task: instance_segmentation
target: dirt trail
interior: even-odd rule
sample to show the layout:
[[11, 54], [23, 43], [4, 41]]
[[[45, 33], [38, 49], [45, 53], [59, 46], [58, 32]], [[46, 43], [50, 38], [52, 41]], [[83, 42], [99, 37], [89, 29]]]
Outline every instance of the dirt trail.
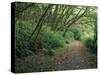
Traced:
[[86, 51], [86, 49], [83, 44], [79, 41], [75, 40], [77, 41], [72, 42], [69, 47], [68, 50], [65, 51], [62, 55], [57, 58], [56, 58], [54, 62], [56, 63], [55, 68], [55, 70], [65, 70], [78, 69], [94, 68], [94, 66], [91, 66], [90, 62], [91, 64], [91, 62], [88, 57], [87, 55], [88, 55]]

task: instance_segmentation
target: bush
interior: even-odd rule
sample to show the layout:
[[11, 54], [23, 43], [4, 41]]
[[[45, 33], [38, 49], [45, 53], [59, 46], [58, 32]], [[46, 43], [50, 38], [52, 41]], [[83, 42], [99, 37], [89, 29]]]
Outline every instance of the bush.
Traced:
[[[21, 21], [17, 21], [16, 24], [16, 55], [19, 57], [27, 56], [31, 54], [33, 53], [31, 52], [37, 53], [42, 51], [44, 47], [46, 50], [47, 48], [47, 53], [44, 49], [44, 53], [49, 55], [53, 55], [54, 53], [54, 51], [53, 50], [60, 47], [63, 47], [65, 43], [64, 39], [59, 33], [51, 31], [46, 32], [44, 31], [41, 32], [37, 38], [37, 40], [35, 40], [35, 38], [36, 34], [34, 34], [31, 40], [32, 41], [28, 41], [29, 35], [30, 37], [31, 29], [33, 28], [29, 28], [31, 27], [31, 24], [28, 22]], [[29, 26], [28, 25], [29, 23]]]
[[47, 32], [42, 32], [40, 39], [41, 39], [42, 44], [43, 48], [50, 49], [54, 49], [59, 47], [63, 47], [65, 43], [64, 39], [59, 33], [51, 31]]
[[51, 56], [55, 55], [55, 51], [53, 50], [48, 50], [48, 55]]
[[85, 43], [86, 47], [89, 48], [90, 52], [93, 53], [97, 54], [97, 43], [92, 39], [87, 39]]
[[73, 41], [74, 39], [74, 33], [70, 31], [69, 31], [65, 34], [65, 38], [64, 36], [66, 43], [69, 43]]
[[29, 42], [25, 39], [27, 39], [27, 34], [26, 36], [23, 32], [23, 34], [21, 33], [17, 33], [16, 36], [16, 55], [19, 57], [26, 56], [32, 53], [33, 52], [29, 50]]
[[44, 54], [45, 55], [53, 56], [55, 53], [55, 51], [53, 50], [49, 50], [45, 48], [43, 48], [42, 51]]
[[19, 20], [16, 24], [16, 56], [19, 57], [27, 56], [32, 53], [32, 52], [29, 47], [29, 42], [27, 40], [29, 35], [27, 31], [28, 31], [25, 27], [23, 22], [19, 22]]
[[[32, 53], [33, 52], [29, 50], [29, 45], [28, 41], [22, 40], [21, 39], [22, 37], [18, 38], [16, 38], [16, 55], [19, 57], [26, 56]], [[18, 35], [17, 37], [19, 37]]]
[[80, 38], [80, 33], [81, 32], [78, 31], [74, 32], [74, 38], [77, 40], [81, 39]]
[[69, 29], [74, 35], [74, 39], [76, 40], [80, 40], [81, 35], [82, 31], [79, 25], [75, 25], [73, 26]]
[[48, 50], [45, 48], [43, 48], [42, 51], [44, 54], [45, 55], [49, 54], [48, 53]]
[[30, 45], [29, 46], [31, 51], [35, 53], [36, 54], [42, 50], [43, 49], [41, 41], [41, 37], [37, 38], [37, 40], [34, 40], [34, 37], [30, 42], [29, 40]]

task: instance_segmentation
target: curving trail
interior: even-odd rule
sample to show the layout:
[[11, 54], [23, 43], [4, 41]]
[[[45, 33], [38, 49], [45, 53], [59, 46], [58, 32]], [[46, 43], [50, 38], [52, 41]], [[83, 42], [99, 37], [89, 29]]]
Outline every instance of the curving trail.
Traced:
[[95, 65], [91, 65], [92, 61], [91, 62], [88, 56], [88, 52], [87, 52], [85, 47], [84, 46], [81, 42], [76, 40], [77, 41], [72, 42], [69, 47], [67, 51], [66, 49], [65, 52], [60, 56], [56, 58], [55, 57], [54, 63], [56, 63], [55, 66], [55, 70], [70, 70], [73, 69], [71, 70], [76, 69], [83, 69], [92, 68], [96, 68], [96, 63]]

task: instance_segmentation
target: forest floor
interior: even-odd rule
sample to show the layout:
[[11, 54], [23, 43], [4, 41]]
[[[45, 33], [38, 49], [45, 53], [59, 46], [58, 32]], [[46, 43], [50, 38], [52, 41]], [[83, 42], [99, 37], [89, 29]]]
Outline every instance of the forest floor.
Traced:
[[85, 69], [92, 68], [96, 68], [96, 63], [94, 61], [93, 62], [89, 56], [90, 55], [87, 51], [87, 50], [83, 44], [79, 41], [76, 40], [70, 44], [68, 49], [65, 49], [65, 52], [63, 53], [59, 56], [54, 59], [55, 66], [55, 70], [70, 70], [73, 69], [71, 70], [76, 69]]

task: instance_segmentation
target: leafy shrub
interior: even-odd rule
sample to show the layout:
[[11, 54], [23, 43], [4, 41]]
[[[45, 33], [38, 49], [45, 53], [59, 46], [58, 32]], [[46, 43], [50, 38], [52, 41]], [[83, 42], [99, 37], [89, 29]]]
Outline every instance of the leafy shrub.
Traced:
[[[19, 57], [27, 56], [31, 54], [33, 53], [31, 52], [37, 53], [42, 51], [43, 49], [44, 51], [44, 53], [50, 55], [54, 55], [54, 51], [53, 50], [60, 47], [63, 47], [65, 43], [64, 39], [59, 33], [51, 31], [46, 32], [44, 31], [41, 32], [37, 38], [37, 40], [35, 40], [34, 36], [35, 38], [36, 34], [34, 34], [31, 40], [32, 41], [28, 41], [28, 39], [30, 35], [31, 31], [29, 30], [31, 29], [30, 26], [26, 25], [29, 23], [27, 21], [27, 23], [23, 21], [17, 21], [16, 24], [16, 55]], [[47, 51], [45, 50], [44, 49], [44, 48], [48, 50]], [[31, 25], [30, 23], [29, 25]]]
[[29, 46], [31, 51], [37, 54], [39, 52], [43, 49], [41, 41], [41, 40], [40, 36], [39, 38], [36, 39], [38, 40], [34, 40], [34, 37], [30, 42], [29, 40], [30, 45]]
[[76, 40], [80, 40], [80, 35], [81, 37], [82, 30], [79, 25], [73, 25], [69, 30], [74, 34], [74, 37]]
[[55, 51], [53, 50], [49, 50], [45, 48], [43, 48], [42, 51], [45, 55], [53, 56], [55, 53]]
[[93, 53], [97, 54], [97, 43], [92, 39], [87, 39], [85, 43], [86, 47], [89, 48], [90, 52]]
[[66, 43], [69, 43], [73, 41], [74, 39], [74, 33], [70, 31], [69, 31], [65, 34], [65, 38], [64, 36]]
[[41, 36], [41, 40], [43, 48], [50, 49], [54, 49], [59, 47], [63, 47], [65, 43], [64, 40], [64, 39], [59, 33], [51, 31], [47, 32], [42, 32]]
[[43, 48], [42, 51], [44, 54], [45, 55], [49, 54], [48, 53], [48, 50], [45, 48]]
[[55, 55], [55, 51], [53, 50], [48, 50], [48, 55], [52, 56]]
[[27, 41], [29, 33], [28, 35], [28, 33], [24, 26], [23, 27], [24, 23], [22, 22], [17, 22], [16, 25], [16, 56], [19, 57], [27, 56], [33, 52], [30, 50], [29, 49], [29, 42]]
[[80, 38], [80, 33], [81, 32], [78, 31], [74, 32], [74, 38], [77, 40], [81, 39]]
[[27, 34], [26, 36], [23, 32], [23, 34], [21, 33], [17, 33], [16, 36], [16, 55], [19, 57], [26, 56], [32, 53], [29, 49], [29, 42], [25, 39], [27, 39]]

